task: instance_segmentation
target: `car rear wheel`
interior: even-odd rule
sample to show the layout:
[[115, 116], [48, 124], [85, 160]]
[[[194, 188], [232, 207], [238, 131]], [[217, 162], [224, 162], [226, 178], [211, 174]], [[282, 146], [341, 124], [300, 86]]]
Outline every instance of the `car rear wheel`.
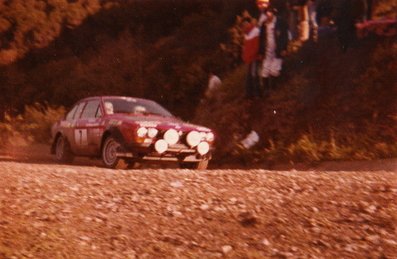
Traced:
[[121, 145], [118, 141], [111, 136], [107, 137], [103, 145], [102, 152], [102, 160], [105, 166], [105, 167], [117, 169], [125, 169], [128, 167], [128, 163], [125, 162], [124, 159], [117, 157], [117, 153]]
[[180, 163], [180, 168], [189, 169], [206, 170], [208, 166], [209, 162], [209, 160], [201, 160], [203, 161], [195, 162], [186, 162]]
[[62, 135], [57, 138], [55, 150], [55, 156], [57, 161], [63, 163], [70, 163], [73, 161], [74, 157], [74, 156], [71, 150], [69, 143], [66, 138], [65, 139]]

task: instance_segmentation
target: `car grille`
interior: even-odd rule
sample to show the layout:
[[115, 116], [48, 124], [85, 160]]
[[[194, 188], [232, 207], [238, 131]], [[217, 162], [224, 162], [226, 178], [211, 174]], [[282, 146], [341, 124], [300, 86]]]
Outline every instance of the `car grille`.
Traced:
[[169, 146], [168, 151], [171, 152], [184, 152], [193, 153], [197, 151], [194, 149], [192, 149], [186, 145], [181, 143], [179, 143]]

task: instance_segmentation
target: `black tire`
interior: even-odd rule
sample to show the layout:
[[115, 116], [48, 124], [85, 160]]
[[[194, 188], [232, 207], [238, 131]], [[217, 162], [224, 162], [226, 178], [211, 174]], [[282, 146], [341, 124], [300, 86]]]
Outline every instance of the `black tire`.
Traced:
[[102, 147], [101, 153], [102, 161], [105, 167], [115, 169], [125, 169], [128, 167], [128, 163], [125, 162], [124, 159], [117, 157], [116, 153], [121, 145], [116, 139], [111, 136], [110, 136], [105, 139], [105, 140]]
[[203, 161], [195, 162], [184, 162], [180, 163], [180, 168], [186, 169], [190, 169], [205, 170], [207, 169], [209, 162], [209, 160], [201, 160]]
[[74, 155], [71, 150], [70, 145], [66, 138], [61, 135], [57, 138], [55, 148], [55, 157], [58, 162], [65, 163], [71, 163], [74, 159]]

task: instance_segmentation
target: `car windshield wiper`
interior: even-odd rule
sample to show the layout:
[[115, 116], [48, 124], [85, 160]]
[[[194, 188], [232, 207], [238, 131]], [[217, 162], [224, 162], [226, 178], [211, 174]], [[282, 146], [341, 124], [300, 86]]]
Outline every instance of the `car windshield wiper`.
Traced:
[[145, 111], [118, 111], [114, 113], [124, 114], [139, 115], [149, 116], [151, 115], [163, 117], [170, 117], [170, 116], [158, 113]]

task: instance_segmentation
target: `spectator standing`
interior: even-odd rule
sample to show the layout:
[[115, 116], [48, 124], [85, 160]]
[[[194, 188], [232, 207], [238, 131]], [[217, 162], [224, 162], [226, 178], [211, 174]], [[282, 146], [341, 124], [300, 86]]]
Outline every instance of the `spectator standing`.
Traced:
[[297, 7], [298, 9], [298, 31], [299, 33], [298, 40], [302, 43], [308, 40], [309, 39], [310, 31], [310, 21], [308, 3], [310, 1], [304, 0], [306, 1], [298, 1]]
[[265, 21], [266, 19], [266, 11], [269, 6], [270, 2], [269, 0], [257, 0], [256, 2], [258, 10], [259, 10], [258, 27], [261, 27]]
[[372, 18], [372, 12], [373, 4], [373, 0], [366, 0], [366, 20], [371, 20]]
[[318, 32], [317, 13], [317, 7], [316, 0], [309, 0], [308, 5], [308, 13], [309, 17], [310, 31], [311, 39], [315, 42], [317, 42], [318, 38]]
[[255, 25], [250, 17], [245, 17], [242, 24], [242, 28], [244, 33], [244, 41], [242, 53], [242, 59], [247, 66], [246, 92], [246, 98], [252, 98], [256, 96], [260, 96], [261, 92], [260, 92], [258, 76], [258, 60], [259, 42], [259, 38], [260, 32], [259, 28]]
[[361, 17], [360, 22], [364, 22], [372, 19], [372, 9], [373, 1], [371, 0], [360, 0], [359, 3], [356, 3], [359, 5], [361, 9], [360, 11], [361, 11], [360, 15]]
[[259, 55], [264, 58], [262, 65], [261, 74], [262, 79], [265, 92], [268, 92], [274, 88], [275, 88], [276, 78], [279, 78], [282, 68], [283, 58], [286, 54], [287, 47], [288, 43], [288, 26], [285, 20], [278, 16], [277, 15], [277, 9], [271, 8], [266, 11], [267, 20], [263, 25], [262, 33], [260, 42]]
[[298, 16], [299, 18], [298, 11], [298, 7], [295, 2], [297, 1], [289, 0], [288, 0], [287, 4], [288, 10], [288, 20], [289, 34], [289, 38], [294, 41], [298, 39], [298, 26], [297, 28], [298, 22]]
[[356, 33], [355, 22], [355, 16], [353, 11], [352, 0], [340, 0], [336, 2], [334, 18], [337, 29], [337, 35], [342, 52], [346, 52], [348, 48], [352, 45], [355, 40]]
[[296, 40], [299, 45], [309, 39], [310, 29], [310, 23], [309, 4], [309, 0], [288, 0], [289, 10], [289, 28], [292, 38], [292, 40]]
[[288, 18], [288, 5], [286, 0], [257, 0], [257, 7], [259, 11], [258, 26], [258, 28], [262, 26], [266, 19], [266, 10], [271, 7], [277, 9], [278, 13], [278, 16], [282, 16], [285, 20]]

